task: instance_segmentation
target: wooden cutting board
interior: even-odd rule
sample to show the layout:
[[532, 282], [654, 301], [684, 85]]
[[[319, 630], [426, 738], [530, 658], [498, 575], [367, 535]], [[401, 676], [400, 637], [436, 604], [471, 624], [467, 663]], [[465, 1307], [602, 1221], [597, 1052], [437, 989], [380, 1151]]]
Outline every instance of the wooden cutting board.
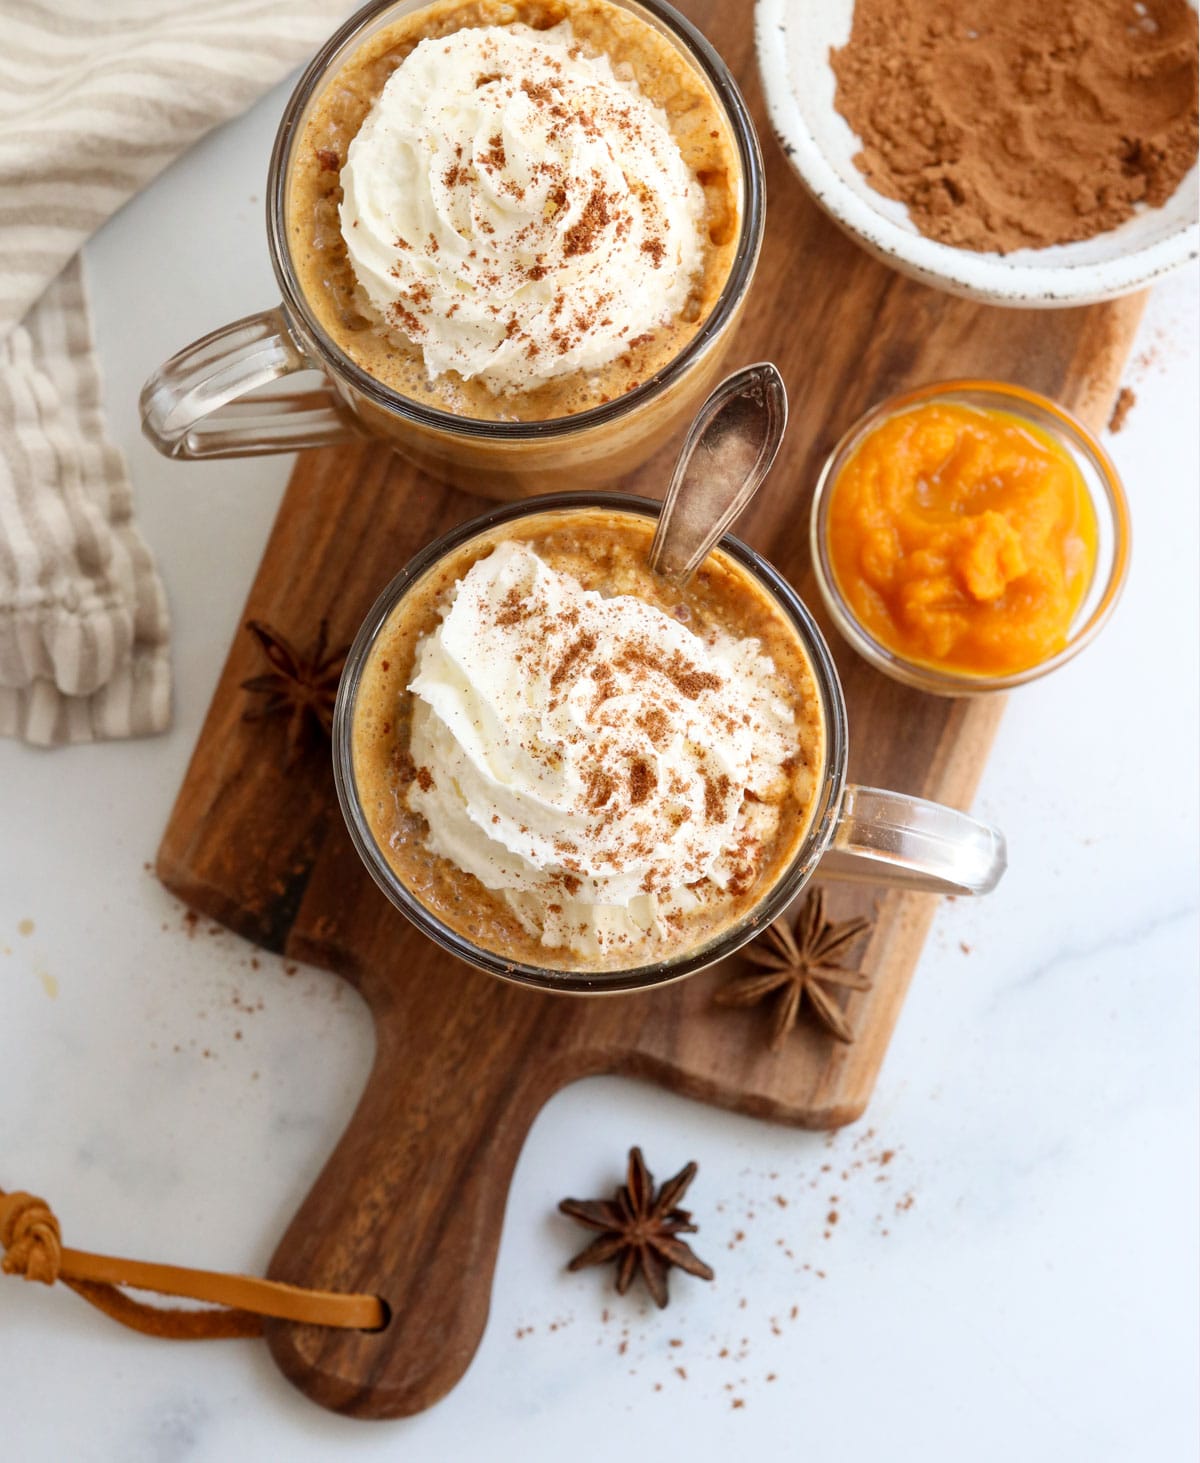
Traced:
[[[270, 1330], [270, 1348], [287, 1377], [319, 1404], [362, 1417], [400, 1417], [430, 1406], [464, 1374], [483, 1332], [509, 1180], [530, 1122], [555, 1090], [585, 1075], [618, 1071], [652, 1079], [696, 1099], [802, 1127], [827, 1128], [854, 1121], [866, 1106], [934, 910], [933, 898], [830, 885], [833, 917], [876, 911], [876, 925], [860, 962], [875, 984], [849, 1004], [857, 1041], [847, 1048], [805, 1025], [776, 1057], [765, 1046], [766, 1011], [714, 1008], [712, 994], [729, 973], [720, 968], [650, 994], [588, 999], [549, 996], [510, 986], [458, 964], [409, 926], [376, 889], [344, 833], [325, 751], [316, 748], [291, 773], [283, 770], [283, 724], [241, 720], [251, 702], [239, 683], [266, 668], [250, 635], [237, 635], [158, 854], [158, 877], [186, 903], [265, 947], [334, 970], [358, 987], [373, 1013], [378, 1044], [374, 1067], [351, 1125], [278, 1247], [271, 1276], [303, 1285], [379, 1293], [393, 1316], [382, 1333], [346, 1333], [277, 1322]], [[890, 392], [934, 379], [968, 375], [1013, 380], [1055, 397], [1098, 428], [1107, 415], [1142, 306], [1141, 297], [1075, 311], [1023, 312], [983, 308], [924, 288], [871, 261], [810, 202], [766, 126], [746, 7], [692, 0], [683, 7], [718, 46], [745, 89], [765, 144], [769, 205], [766, 242], [748, 310], [728, 366], [766, 357], [777, 362], [789, 385], [792, 425], [774, 474], [736, 530], [796, 584], [828, 632], [807, 559], [807, 505], [822, 460], [851, 421]], [[377, 593], [418, 547], [486, 505], [433, 483], [381, 448], [365, 445], [308, 454], [296, 466], [243, 616], [267, 620], [304, 648], [326, 615], [333, 645], [349, 642]], [[960, 703], [924, 696], [879, 677], [829, 634], [850, 707], [850, 777], [968, 807], [1003, 708], [999, 698]], [[661, 497], [674, 450], [666, 450], [626, 486]]]

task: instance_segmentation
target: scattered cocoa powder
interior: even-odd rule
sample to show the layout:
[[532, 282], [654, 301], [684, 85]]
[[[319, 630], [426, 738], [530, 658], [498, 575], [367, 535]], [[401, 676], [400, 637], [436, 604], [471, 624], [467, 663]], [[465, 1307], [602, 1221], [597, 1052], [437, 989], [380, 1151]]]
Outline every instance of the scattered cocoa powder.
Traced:
[[639, 758], [631, 764], [629, 772], [629, 792], [631, 804], [638, 805], [644, 803], [657, 786], [657, 776], [653, 767], [648, 761]]
[[1197, 14], [1185, 0], [1075, 0], [1069, 6], [1026, 0], [856, 0], [849, 42], [830, 56], [837, 81], [836, 106], [863, 143], [855, 163], [878, 192], [904, 203], [920, 232], [950, 245], [1000, 253], [1085, 239], [1119, 226], [1142, 204], [1162, 206], [1194, 163], [1197, 155]]
[[731, 789], [731, 783], [727, 774], [704, 774], [705, 806], [705, 819], [710, 822], [717, 821], [723, 817], [726, 810], [725, 806]]
[[1128, 387], [1122, 387], [1117, 396], [1108, 423], [1108, 430], [1115, 435], [1121, 431], [1131, 410], [1136, 403], [1137, 398], [1133, 390]]
[[651, 706], [636, 717], [637, 724], [646, 734], [654, 746], [659, 747], [667, 736], [670, 729], [669, 719], [662, 708], [655, 706]]
[[590, 632], [584, 632], [568, 647], [562, 659], [551, 674], [550, 681], [550, 691], [556, 690], [580, 658], [589, 655], [596, 647], [596, 636]]
[[600, 184], [593, 188], [578, 220], [566, 233], [563, 246], [564, 256], [569, 258], [590, 252], [595, 246], [597, 239], [612, 219], [609, 196]]
[[703, 691], [723, 689], [724, 682], [717, 673], [701, 671], [693, 665], [677, 650], [673, 650], [669, 658], [650, 645], [627, 645], [621, 651], [616, 662], [619, 668], [627, 670], [637, 667], [662, 674], [668, 678], [683, 696], [696, 701]]
[[488, 148], [479, 154], [479, 161], [488, 171], [503, 170], [507, 165], [507, 158], [502, 135], [498, 133], [488, 138]]

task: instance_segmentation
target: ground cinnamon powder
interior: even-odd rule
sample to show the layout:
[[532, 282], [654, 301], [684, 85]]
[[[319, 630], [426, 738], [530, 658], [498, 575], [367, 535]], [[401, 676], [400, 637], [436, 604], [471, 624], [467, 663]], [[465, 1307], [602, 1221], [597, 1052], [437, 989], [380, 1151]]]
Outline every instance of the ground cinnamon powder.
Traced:
[[952, 245], [999, 252], [1086, 239], [1123, 223], [1139, 204], [1163, 205], [1197, 158], [1197, 14], [1184, 0], [857, 0], [849, 42], [830, 56], [837, 81], [836, 106], [863, 143], [855, 162], [876, 190], [907, 205], [914, 224], [927, 236]]

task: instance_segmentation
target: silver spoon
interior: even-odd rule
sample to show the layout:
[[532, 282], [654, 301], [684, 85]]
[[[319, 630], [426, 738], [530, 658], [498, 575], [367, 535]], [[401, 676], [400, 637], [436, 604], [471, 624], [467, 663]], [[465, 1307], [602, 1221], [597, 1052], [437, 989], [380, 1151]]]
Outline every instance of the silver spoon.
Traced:
[[787, 422], [787, 391], [778, 369], [767, 361], [737, 371], [721, 383], [706, 400], [691, 427], [677, 460], [649, 554], [650, 567], [677, 585], [684, 585], [755, 494], [775, 459]]

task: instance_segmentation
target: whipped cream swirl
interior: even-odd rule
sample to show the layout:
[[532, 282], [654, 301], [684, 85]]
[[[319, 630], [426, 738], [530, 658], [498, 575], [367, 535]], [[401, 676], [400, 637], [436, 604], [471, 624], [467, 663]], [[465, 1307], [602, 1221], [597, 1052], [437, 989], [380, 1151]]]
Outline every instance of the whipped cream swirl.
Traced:
[[689, 909], [751, 889], [776, 829], [789, 759], [798, 753], [798, 732], [774, 665], [755, 639], [703, 639], [657, 608], [628, 594], [607, 598], [548, 566], [526, 545], [508, 540], [460, 580], [439, 628], [421, 640], [410, 689], [416, 697], [409, 748], [417, 770], [408, 805], [427, 819], [430, 848], [504, 895], [524, 926], [546, 944], [591, 957], [667, 942]]
[[663, 113], [643, 96], [634, 81], [618, 80], [607, 57], [586, 54], [567, 23], [539, 32], [520, 24], [469, 29], [420, 42], [389, 79], [350, 145], [342, 175], [341, 229], [356, 277], [378, 315], [418, 345], [431, 376], [454, 371], [497, 392], [530, 389], [570, 373], [598, 370], [681, 313], [702, 260], [703, 191], [681, 156]]

